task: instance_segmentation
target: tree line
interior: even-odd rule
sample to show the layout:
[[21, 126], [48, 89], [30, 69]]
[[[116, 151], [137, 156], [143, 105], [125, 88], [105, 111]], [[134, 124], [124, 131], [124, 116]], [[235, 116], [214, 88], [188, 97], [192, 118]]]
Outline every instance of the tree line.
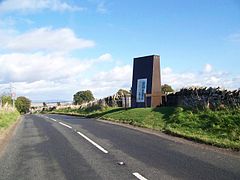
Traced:
[[[73, 95], [73, 103], [76, 105], [80, 105], [84, 103], [87, 103], [94, 100], [95, 99], [92, 92], [89, 90], [85, 90], [87, 91], [79, 91]], [[167, 94], [174, 92], [173, 88], [169, 85], [167, 84], [165, 84], [161, 86], [161, 89], [162, 93]], [[126, 95], [130, 95], [131, 93], [132, 92], [123, 89], [119, 89], [117, 93], [117, 94], [121, 94], [122, 96]]]
[[16, 97], [18, 98], [15, 100], [10, 96], [2, 96], [1, 99], [1, 105], [2, 107], [7, 106], [11, 106], [16, 108], [19, 112], [19, 113], [23, 114], [28, 113], [31, 106], [31, 101], [27, 98], [23, 96]]
[[[20, 96], [15, 100], [10, 96], [5, 95], [0, 97], [1, 99], [1, 105], [2, 107], [6, 106], [10, 106], [14, 107], [22, 114], [28, 113], [30, 109], [31, 105], [31, 100], [23, 96]], [[92, 92], [89, 90], [85, 90], [87, 91], [79, 91], [73, 95], [73, 104], [77, 105], [81, 105], [81, 104], [90, 102], [91, 101], [95, 100], [95, 99]], [[162, 87], [162, 92], [164, 93], [168, 93], [173, 92], [173, 91], [172, 87], [166, 84], [165, 83]], [[131, 93], [132, 92], [123, 89], [119, 89], [117, 93], [117, 94], [126, 95], [130, 95]]]

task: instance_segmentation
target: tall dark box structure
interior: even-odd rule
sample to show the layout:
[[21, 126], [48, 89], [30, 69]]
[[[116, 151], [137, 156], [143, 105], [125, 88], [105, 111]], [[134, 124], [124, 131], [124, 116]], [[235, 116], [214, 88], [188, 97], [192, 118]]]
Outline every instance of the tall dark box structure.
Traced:
[[133, 70], [132, 89], [132, 107], [136, 108], [137, 107], [155, 107], [161, 104], [162, 103], [161, 88], [160, 67], [160, 56], [156, 55], [152, 55], [150, 56], [146, 56], [142, 57], [134, 58]]

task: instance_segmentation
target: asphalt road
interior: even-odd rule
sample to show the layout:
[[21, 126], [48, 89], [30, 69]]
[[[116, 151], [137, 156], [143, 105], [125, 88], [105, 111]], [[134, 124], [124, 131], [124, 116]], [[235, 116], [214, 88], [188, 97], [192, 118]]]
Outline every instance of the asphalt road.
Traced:
[[14, 134], [0, 158], [0, 180], [33, 180], [37, 179], [42, 180], [52, 179], [56, 180], [67, 179], [88, 179], [92, 180], [97, 179], [121, 180], [136, 179], [189, 179], [193, 180], [200, 179], [240, 179], [240, 157], [231, 153], [226, 153], [186, 143], [178, 142], [124, 127], [98, 121], [94, 119], [88, 119], [71, 116], [55, 115], [25, 115], [15, 130]]

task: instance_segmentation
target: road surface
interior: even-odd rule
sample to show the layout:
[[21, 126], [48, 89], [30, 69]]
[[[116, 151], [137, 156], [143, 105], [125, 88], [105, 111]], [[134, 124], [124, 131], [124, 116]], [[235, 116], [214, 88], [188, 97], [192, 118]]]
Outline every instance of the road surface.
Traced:
[[214, 179], [218, 180], [223, 179], [240, 179], [240, 160], [239, 153], [225, 153], [207, 148], [202, 148], [198, 145], [196, 146], [189, 143], [176, 142], [170, 139], [161, 137], [136, 130], [95, 120], [71, 116], [57, 115], [25, 115], [15, 130], [14, 134], [0, 158], [0, 180], [32, 180], [36, 179], [43, 180], [52, 179], [56, 180], [67, 179], [69, 180], [88, 179], [92, 180], [97, 179], [121, 180], [138, 179], [142, 180], [149, 179], [189, 179], [193, 180], [200, 179]]

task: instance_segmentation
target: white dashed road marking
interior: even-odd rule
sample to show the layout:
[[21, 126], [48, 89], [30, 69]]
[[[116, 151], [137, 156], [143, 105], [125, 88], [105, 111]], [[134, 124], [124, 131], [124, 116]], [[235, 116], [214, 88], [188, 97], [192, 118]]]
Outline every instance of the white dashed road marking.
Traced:
[[[106, 154], [109, 152], [106, 150], [102, 147], [96, 143], [92, 140], [82, 133], [76, 130], [73, 130], [76, 132], [82, 137], [85, 139], [100, 150], [104, 153]], [[140, 174], [137, 172], [133, 172], [135, 173], [132, 173], [137, 179], [142, 180], [148, 180], [148, 179], [144, 177]], [[70, 129], [72, 129], [72, 127], [71, 126], [61, 122], [58, 122], [60, 124]], [[56, 119], [48, 117], [42, 115], [38, 115], [45, 118], [47, 118], [56, 122], [58, 121]]]
[[78, 131], [77, 133], [81, 136], [92, 144], [96, 147], [103, 152], [107, 154], [109, 152], [106, 150], [102, 147], [96, 143], [86, 136], [80, 132]]
[[72, 129], [72, 127], [64, 123], [60, 122], [58, 123], [60, 124], [71, 129]]
[[134, 172], [133, 175], [140, 180], [147, 180], [147, 179], [137, 172]]
[[56, 122], [58, 120], [56, 120], [52, 118], [49, 118], [52, 120]]
[[[107, 154], [109, 152], [106, 150], [102, 147], [89, 138], [85, 135], [78, 131], [74, 130], [76, 132], [85, 139], [93, 145], [103, 152]], [[60, 122], [57, 122], [60, 124], [70, 129], [72, 129], [72, 127], [64, 123]], [[45, 117], [47, 118], [56, 122], [58, 121], [54, 119], [49, 117]], [[44, 117], [46, 116], [41, 116]]]

